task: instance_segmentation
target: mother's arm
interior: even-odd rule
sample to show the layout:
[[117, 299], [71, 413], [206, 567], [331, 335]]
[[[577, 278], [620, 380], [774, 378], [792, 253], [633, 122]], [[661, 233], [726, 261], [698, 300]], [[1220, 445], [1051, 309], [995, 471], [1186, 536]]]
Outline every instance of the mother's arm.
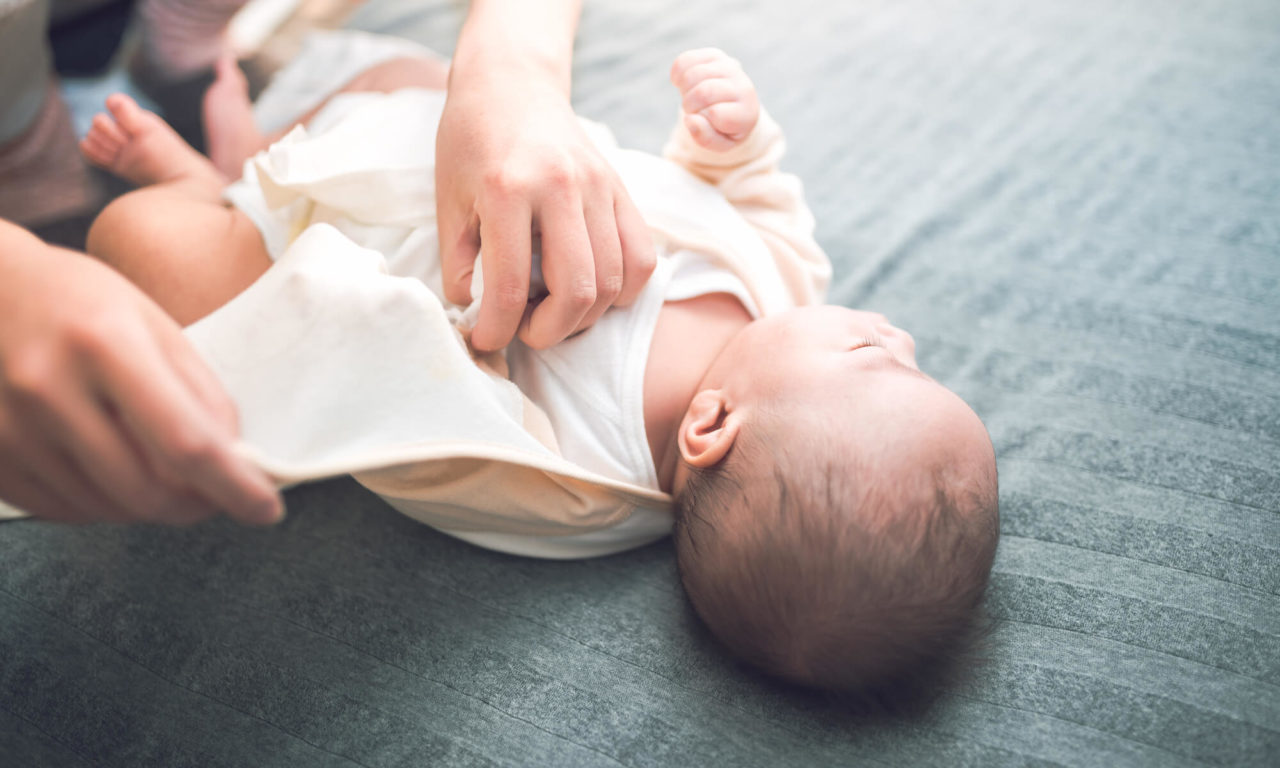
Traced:
[[[618, 177], [576, 122], [569, 100], [572, 48], [580, 6], [579, 0], [474, 0], [461, 33], [450, 74], [449, 93], [437, 138], [437, 212], [446, 297], [458, 304], [467, 304], [476, 257], [483, 242], [481, 311], [471, 341], [480, 350], [503, 348], [517, 333], [530, 347], [545, 348], [594, 323], [610, 305], [627, 305], [637, 297], [654, 268], [655, 256], [647, 228]], [[543, 274], [550, 294], [527, 312], [532, 236], [542, 236]]]

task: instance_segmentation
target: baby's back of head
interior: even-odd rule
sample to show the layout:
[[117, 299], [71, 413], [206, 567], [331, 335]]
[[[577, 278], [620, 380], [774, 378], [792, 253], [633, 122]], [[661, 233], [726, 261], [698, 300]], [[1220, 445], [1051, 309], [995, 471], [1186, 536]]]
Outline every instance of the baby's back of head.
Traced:
[[923, 702], [956, 666], [980, 622], [979, 605], [987, 583], [998, 536], [997, 485], [994, 456], [984, 427], [964, 402], [947, 391], [951, 399], [926, 413], [900, 407], [861, 409], [856, 423], [825, 415], [779, 414], [743, 428], [730, 455], [715, 468], [694, 472], [677, 500], [676, 548], [682, 579], [693, 605], [710, 629], [735, 655], [770, 674], [793, 683], [838, 692], [859, 703], [893, 708]]

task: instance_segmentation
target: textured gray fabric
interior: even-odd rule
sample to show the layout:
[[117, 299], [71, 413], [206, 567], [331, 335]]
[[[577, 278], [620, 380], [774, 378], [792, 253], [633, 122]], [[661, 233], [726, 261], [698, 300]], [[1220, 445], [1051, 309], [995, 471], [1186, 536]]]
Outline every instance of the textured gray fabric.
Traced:
[[[11, 523], [0, 526], [0, 746], [4, 765], [802, 765], [1274, 765], [1280, 757], [1280, 81], [1280, 6], [1273, 0], [1009, 0], [743, 3], [631, 0], [585, 10], [574, 81], [579, 111], [612, 124], [623, 143], [656, 151], [676, 110], [665, 69], [681, 48], [717, 44], [741, 58], [792, 141], [789, 168], [805, 178], [822, 240], [837, 264], [833, 301], [882, 310], [917, 336], [922, 366], [974, 404], [998, 445], [1003, 525], [989, 607], [1000, 620], [986, 667], [923, 718], [854, 721], [737, 668], [706, 638], [684, 603], [668, 544], [598, 561], [552, 564], [474, 550], [401, 517], [346, 480], [292, 492], [290, 520], [274, 531], [250, 531], [219, 523], [184, 531]], [[355, 25], [397, 31], [448, 52], [461, 13], [457, 2], [404, 0], [366, 5]]]

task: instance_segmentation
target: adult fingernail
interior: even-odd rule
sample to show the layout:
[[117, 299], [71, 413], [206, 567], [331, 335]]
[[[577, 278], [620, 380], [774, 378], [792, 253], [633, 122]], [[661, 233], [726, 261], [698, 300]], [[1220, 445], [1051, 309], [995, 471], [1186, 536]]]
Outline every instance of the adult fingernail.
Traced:
[[254, 522], [265, 525], [271, 525], [279, 523], [284, 519], [286, 512], [285, 506], [282, 498], [277, 495], [273, 497], [270, 503], [262, 506], [254, 513], [253, 518]]

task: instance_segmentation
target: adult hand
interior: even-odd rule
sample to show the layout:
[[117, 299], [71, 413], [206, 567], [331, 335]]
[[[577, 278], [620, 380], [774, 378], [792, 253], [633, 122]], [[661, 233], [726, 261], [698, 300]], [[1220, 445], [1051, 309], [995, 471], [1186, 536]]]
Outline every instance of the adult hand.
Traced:
[[36, 516], [71, 522], [112, 521], [192, 523], [223, 511], [244, 523], [274, 523], [282, 513], [280, 498], [266, 476], [231, 450], [238, 428], [235, 408], [173, 321], [131, 284], [103, 264], [71, 251], [49, 247], [19, 228], [0, 221], [0, 497]]
[[[653, 270], [656, 258], [646, 225], [618, 177], [578, 124], [563, 87], [534, 68], [511, 62], [463, 70], [456, 58], [449, 93], [437, 134], [436, 171], [437, 209], [445, 294], [453, 303], [468, 304], [477, 253], [482, 250], [483, 292], [479, 316], [470, 341], [479, 351], [503, 348], [516, 334], [532, 348], [545, 348], [594, 323], [612, 305], [626, 306], [637, 298]], [[529, 305], [532, 237], [541, 236], [542, 269], [549, 295]]]

